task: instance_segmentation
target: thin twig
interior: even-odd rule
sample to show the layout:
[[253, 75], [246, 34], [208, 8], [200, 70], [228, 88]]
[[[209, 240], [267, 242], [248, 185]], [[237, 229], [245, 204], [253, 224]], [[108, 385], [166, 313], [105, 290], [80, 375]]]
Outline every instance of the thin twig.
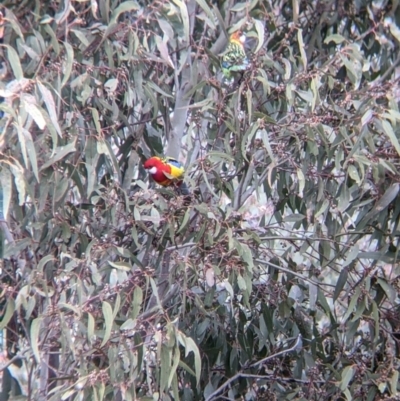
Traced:
[[198, 246], [199, 244], [194, 242], [190, 242], [188, 243], [176, 245], [173, 245], [165, 248], [165, 251], [167, 251], [181, 249], [188, 247], [194, 246]]
[[320, 287], [321, 285], [335, 287], [335, 285], [333, 285], [325, 283], [317, 282], [306, 277], [289, 269], [283, 267], [272, 263], [270, 262], [259, 259], [255, 259], [256, 263], [264, 264], [275, 268], [284, 272], [292, 275], [317, 286]]
[[2, 371], [9, 367], [9, 366], [15, 362], [20, 359], [25, 359], [23, 358], [25, 357], [18, 354], [12, 358], [5, 364], [0, 366], [0, 371]]
[[[249, 377], [264, 378], [267, 376], [262, 376], [252, 375], [241, 372], [239, 372], [225, 382], [206, 398], [205, 401], [210, 401], [214, 399], [217, 395], [234, 381], [242, 377]], [[299, 334], [294, 345], [292, 347], [269, 356], [247, 367], [248, 368], [252, 368], [257, 366], [269, 360], [297, 349], [297, 348], [302, 346], [302, 339], [301, 334]]]

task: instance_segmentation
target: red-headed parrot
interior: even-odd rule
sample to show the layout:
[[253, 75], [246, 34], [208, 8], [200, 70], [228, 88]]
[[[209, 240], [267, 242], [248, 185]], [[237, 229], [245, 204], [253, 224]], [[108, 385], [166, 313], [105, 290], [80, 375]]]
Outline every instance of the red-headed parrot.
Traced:
[[185, 183], [183, 183], [183, 177], [185, 172], [184, 168], [180, 162], [175, 159], [171, 157], [160, 158], [160, 157], [155, 156], [150, 158], [144, 163], [144, 167], [149, 173], [152, 177], [155, 182], [163, 186], [174, 186], [178, 187], [182, 195], [188, 195], [189, 191]]

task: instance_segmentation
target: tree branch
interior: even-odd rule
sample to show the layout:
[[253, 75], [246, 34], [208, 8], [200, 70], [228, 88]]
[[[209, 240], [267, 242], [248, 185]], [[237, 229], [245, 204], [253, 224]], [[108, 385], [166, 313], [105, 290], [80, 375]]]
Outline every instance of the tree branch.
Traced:
[[[302, 339], [301, 334], [299, 334], [294, 345], [292, 347], [269, 356], [247, 367], [248, 369], [256, 367], [268, 361], [269, 360], [277, 357], [292, 351], [297, 350], [302, 347]], [[216, 395], [217, 395], [234, 381], [242, 377], [250, 377], [254, 376], [241, 372], [239, 372], [225, 382], [205, 399], [205, 401], [210, 401], [214, 399]]]

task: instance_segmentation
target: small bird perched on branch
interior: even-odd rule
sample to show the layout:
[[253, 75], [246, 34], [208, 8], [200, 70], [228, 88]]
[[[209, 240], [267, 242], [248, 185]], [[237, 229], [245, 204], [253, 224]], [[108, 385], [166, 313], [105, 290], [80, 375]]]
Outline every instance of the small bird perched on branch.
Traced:
[[246, 36], [240, 31], [236, 31], [230, 35], [229, 41], [227, 47], [225, 51], [222, 55], [221, 64], [222, 71], [225, 77], [229, 84], [233, 84], [233, 75], [232, 73], [245, 71], [249, 66], [249, 61], [246, 55], [244, 45], [246, 40]]
[[162, 158], [154, 156], [150, 158], [144, 163], [144, 167], [149, 173], [152, 177], [155, 182], [163, 186], [176, 186], [179, 190], [182, 195], [189, 195], [189, 191], [186, 185], [183, 181], [183, 177], [185, 172], [184, 168], [181, 163], [172, 157], [168, 157]]

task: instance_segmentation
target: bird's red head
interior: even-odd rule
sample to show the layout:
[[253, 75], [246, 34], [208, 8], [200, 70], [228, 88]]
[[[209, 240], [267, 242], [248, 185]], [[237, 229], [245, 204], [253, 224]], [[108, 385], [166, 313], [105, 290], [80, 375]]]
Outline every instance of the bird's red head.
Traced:
[[150, 158], [143, 164], [143, 165], [146, 170], [154, 177], [155, 174], [162, 176], [163, 171], [165, 171], [169, 172], [171, 170], [167, 167], [166, 163], [160, 158], [155, 156]]
[[162, 159], [155, 156], [148, 159], [143, 165], [144, 167], [149, 173], [156, 182], [162, 185], [170, 185], [171, 181], [164, 173], [171, 174], [171, 166]]
[[155, 167], [159, 166], [163, 164], [162, 160], [158, 157], [156, 157], [154, 156], [145, 161], [143, 165], [146, 170], [148, 170], [154, 167]]
[[236, 42], [243, 45], [244, 44], [246, 40], [246, 36], [241, 32], [243, 31], [236, 31], [230, 35], [230, 42]]

